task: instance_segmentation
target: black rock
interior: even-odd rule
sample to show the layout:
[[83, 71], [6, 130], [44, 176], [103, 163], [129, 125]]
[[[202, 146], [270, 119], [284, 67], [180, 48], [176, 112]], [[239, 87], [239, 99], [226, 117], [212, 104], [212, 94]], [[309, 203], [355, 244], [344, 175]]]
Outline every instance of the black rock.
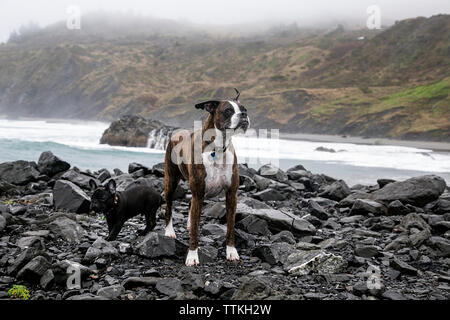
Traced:
[[393, 290], [386, 290], [382, 295], [383, 298], [390, 300], [407, 300], [407, 298], [405, 296], [398, 292]]
[[270, 239], [273, 243], [280, 242], [285, 242], [289, 244], [294, 245], [296, 244], [296, 241], [294, 235], [289, 231], [284, 230], [270, 237]]
[[267, 221], [254, 216], [247, 216], [236, 224], [236, 228], [242, 229], [243, 230], [251, 234], [257, 235], [261, 235], [266, 236], [271, 235], [271, 232], [269, 230]]
[[143, 174], [146, 175], [152, 173], [152, 170], [149, 168], [141, 164], [137, 163], [130, 163], [128, 169], [128, 173], [131, 174], [136, 172], [140, 170], [143, 170]]
[[240, 286], [234, 293], [231, 300], [261, 300], [268, 297], [271, 293], [271, 286], [269, 281], [261, 277], [257, 277], [253, 278], [249, 278], [242, 282]]
[[351, 194], [351, 191], [347, 184], [342, 180], [338, 180], [325, 188], [323, 192], [318, 195], [322, 197], [337, 201], [340, 201], [347, 197]]
[[86, 232], [78, 223], [73, 220], [63, 216], [55, 219], [48, 225], [49, 230], [57, 237], [69, 242], [74, 243], [79, 243], [82, 239]]
[[46, 258], [42, 256], [37, 256], [29, 262], [18, 272], [17, 277], [18, 279], [22, 279], [31, 283], [39, 283], [41, 278], [44, 274], [51, 266], [50, 262]]
[[129, 277], [123, 281], [122, 286], [127, 290], [139, 287], [153, 287], [162, 279], [159, 277]]
[[395, 180], [389, 179], [378, 179], [377, 182], [380, 188], [382, 188], [387, 185], [391, 183], [397, 182]]
[[206, 205], [203, 210], [203, 215], [210, 218], [219, 220], [221, 222], [225, 222], [226, 214], [226, 205], [220, 202], [216, 202]]
[[355, 255], [366, 258], [370, 258], [375, 257], [379, 255], [380, 248], [377, 247], [372, 245], [360, 245], [355, 248]]
[[390, 263], [390, 266], [395, 269], [405, 274], [412, 275], [417, 275], [417, 269], [413, 267], [407, 263], [395, 257], [394, 258]]
[[47, 151], [42, 153], [39, 158], [37, 166], [38, 166], [38, 170], [43, 174], [48, 176], [51, 177], [59, 173], [66, 171], [70, 169], [70, 164], [62, 160], [56, 156], [50, 151]]
[[104, 169], [102, 169], [97, 177], [98, 180], [102, 183], [108, 179], [110, 179], [112, 177], [110, 172], [108, 170]]
[[0, 233], [4, 230], [7, 224], [7, 222], [5, 218], [4, 219], [3, 215], [0, 215]]
[[268, 245], [261, 245], [257, 247], [252, 251], [252, 255], [258, 257], [263, 261], [268, 263], [271, 265], [275, 265], [279, 263], [284, 263], [289, 255], [296, 249], [293, 246], [287, 243], [281, 242], [277, 242], [279, 243], [275, 243]]
[[391, 215], [405, 215], [411, 212], [410, 211], [407, 206], [404, 206], [399, 200], [395, 200], [395, 201], [390, 202], [388, 206], [388, 214]]
[[307, 171], [303, 165], [299, 164], [300, 165], [297, 165], [293, 167], [288, 169], [287, 172], [295, 171], [299, 171], [299, 170], [303, 171]]
[[247, 198], [241, 198], [238, 204], [236, 214], [238, 221], [250, 215], [256, 216], [267, 221], [270, 231], [276, 233], [285, 230], [291, 231], [294, 234], [299, 236], [314, 235], [316, 231], [315, 227], [309, 222], [294, 215], [276, 210], [261, 202], [255, 199]]
[[109, 300], [114, 300], [119, 299], [120, 296], [125, 293], [125, 288], [121, 285], [114, 285], [110, 286], [101, 288], [97, 291], [97, 295], [101, 297], [103, 297]]
[[89, 182], [92, 178], [97, 184], [98, 185], [100, 185], [100, 181], [97, 180], [96, 177], [83, 172], [80, 172], [76, 167], [65, 172], [60, 178], [60, 179], [69, 181], [81, 188], [87, 190], [91, 190]]
[[109, 242], [101, 238], [98, 238], [87, 251], [83, 259], [83, 262], [88, 264], [93, 263], [96, 259], [101, 258], [110, 259], [118, 256], [119, 254], [118, 250]]
[[370, 214], [377, 215], [386, 215], [387, 211], [387, 208], [383, 205], [377, 202], [369, 200], [361, 199], [359, 199], [355, 201], [350, 213], [350, 215], [366, 215]]
[[450, 240], [441, 237], [433, 236], [428, 239], [428, 244], [432, 247], [436, 249], [440, 256], [445, 257], [450, 257]]
[[14, 191], [16, 187], [10, 183], [9, 183], [2, 179], [0, 179], [0, 195], [5, 194], [9, 194]]
[[258, 174], [263, 177], [267, 178], [280, 182], [284, 183], [284, 182], [288, 181], [288, 177], [286, 173], [284, 172], [279, 168], [271, 164], [268, 164], [263, 166], [258, 170]]
[[175, 239], [167, 237], [155, 232], [151, 232], [146, 235], [144, 239], [137, 244], [135, 249], [138, 254], [145, 257], [150, 258], [168, 257], [176, 255], [176, 250]]
[[444, 191], [446, 187], [446, 181], [440, 177], [433, 175], [426, 175], [428, 176], [415, 177], [402, 182], [395, 182], [387, 185], [381, 189], [374, 192], [371, 196], [373, 200], [385, 202], [389, 203], [395, 200], [398, 200], [405, 204], [410, 204], [415, 206], [422, 207], [431, 202], [437, 200]]
[[62, 180], [58, 180], [55, 184], [53, 191], [53, 195], [55, 207], [56, 210], [63, 210], [76, 213], [88, 213], [90, 205], [90, 199], [85, 192], [76, 185], [69, 181]]
[[310, 214], [316, 217], [321, 220], [323, 220], [325, 221], [329, 219], [329, 216], [325, 209], [315, 201], [313, 200], [309, 200], [308, 207]]
[[42, 276], [40, 279], [40, 285], [44, 290], [48, 290], [50, 288], [54, 281], [54, 275], [52, 270], [50, 269], [48, 269]]
[[12, 275], [16, 275], [18, 271], [24, 267], [27, 263], [37, 256], [42, 255], [43, 253], [43, 249], [42, 242], [35, 242], [32, 247], [27, 248], [23, 251], [15, 258], [13, 262], [7, 269], [8, 274]]
[[0, 164], [0, 179], [10, 184], [19, 185], [25, 185], [30, 182], [37, 181], [41, 174], [37, 169], [37, 165], [33, 162], [18, 160], [20, 161], [8, 162]]
[[181, 280], [180, 280], [176, 278], [163, 278], [156, 283], [156, 289], [161, 293], [169, 297], [170, 298], [176, 298], [179, 293], [183, 292]]
[[261, 201], [267, 202], [268, 201], [282, 201], [286, 199], [286, 197], [276, 189], [269, 188], [254, 194], [252, 196], [257, 199]]
[[156, 177], [160, 177], [160, 178], [164, 177], [165, 173], [165, 164], [163, 163], [158, 163], [152, 167], [152, 172]]

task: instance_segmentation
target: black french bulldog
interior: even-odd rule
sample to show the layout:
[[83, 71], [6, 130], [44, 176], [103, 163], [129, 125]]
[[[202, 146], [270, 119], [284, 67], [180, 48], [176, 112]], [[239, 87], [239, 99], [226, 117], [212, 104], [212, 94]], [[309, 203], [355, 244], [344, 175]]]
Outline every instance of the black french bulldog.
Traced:
[[153, 230], [156, 225], [156, 212], [163, 202], [161, 195], [149, 187], [143, 186], [133, 187], [123, 192], [116, 192], [116, 182], [112, 179], [107, 183], [106, 187], [102, 186], [98, 187], [94, 180], [90, 180], [89, 185], [94, 192], [91, 198], [91, 202], [90, 211], [97, 213], [103, 213], [106, 217], [107, 225], [108, 223], [109, 234], [106, 240], [111, 241], [115, 240], [120, 231], [127, 220], [139, 214], [144, 214], [146, 221], [146, 228], [140, 233], [144, 235]]

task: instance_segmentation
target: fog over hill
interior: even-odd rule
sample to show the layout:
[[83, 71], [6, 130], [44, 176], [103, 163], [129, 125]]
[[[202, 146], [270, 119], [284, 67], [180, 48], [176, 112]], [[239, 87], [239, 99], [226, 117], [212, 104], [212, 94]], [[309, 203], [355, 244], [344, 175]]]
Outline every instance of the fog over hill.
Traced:
[[220, 27], [207, 30], [199, 24], [125, 14], [94, 13], [84, 15], [82, 30], [67, 30], [64, 20], [42, 28], [32, 24], [12, 35], [8, 43], [0, 46], [0, 113], [13, 117], [22, 116], [112, 120], [122, 115], [133, 113], [155, 118], [177, 126], [191, 127], [193, 120], [204, 116], [193, 108], [195, 102], [205, 99], [234, 97], [234, 86], [242, 90], [242, 99], [251, 113], [254, 127], [281, 128], [286, 131], [297, 132], [383, 136], [417, 139], [446, 140], [450, 137], [449, 59], [450, 15], [408, 19], [383, 30], [370, 30], [349, 24], [306, 28], [291, 23], [234, 33]]

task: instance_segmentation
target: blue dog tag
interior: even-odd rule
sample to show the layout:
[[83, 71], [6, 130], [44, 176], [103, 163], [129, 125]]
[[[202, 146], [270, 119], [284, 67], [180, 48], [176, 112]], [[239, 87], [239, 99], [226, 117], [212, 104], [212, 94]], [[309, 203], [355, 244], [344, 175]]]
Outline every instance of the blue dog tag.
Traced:
[[212, 158], [215, 158], [216, 154], [215, 152], [212, 152], [211, 155]]

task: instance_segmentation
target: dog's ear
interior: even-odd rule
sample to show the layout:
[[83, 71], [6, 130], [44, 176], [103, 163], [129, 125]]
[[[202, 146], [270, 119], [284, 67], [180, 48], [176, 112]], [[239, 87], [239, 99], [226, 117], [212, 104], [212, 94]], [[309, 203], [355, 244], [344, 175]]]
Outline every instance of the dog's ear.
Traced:
[[116, 184], [115, 180], [112, 179], [108, 182], [107, 187], [107, 188], [111, 194], [115, 194], [116, 192]]
[[208, 111], [209, 113], [213, 113], [220, 104], [220, 101], [207, 101], [195, 105], [196, 110], [197, 109], [200, 109]]
[[98, 186], [97, 185], [96, 183], [92, 178], [89, 182], [90, 187], [92, 191], [96, 190]]

